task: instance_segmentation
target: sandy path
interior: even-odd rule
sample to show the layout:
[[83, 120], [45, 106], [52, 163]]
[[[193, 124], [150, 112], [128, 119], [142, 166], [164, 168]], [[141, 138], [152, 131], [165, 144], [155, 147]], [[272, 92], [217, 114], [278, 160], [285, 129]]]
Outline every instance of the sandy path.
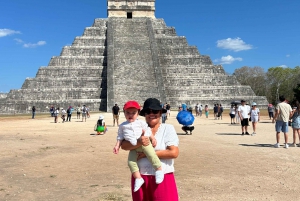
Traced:
[[[43, 200], [131, 200], [130, 193], [130, 173], [126, 164], [127, 152], [123, 151], [118, 155], [111, 154], [115, 142], [117, 127], [112, 127], [112, 114], [103, 112], [109, 130], [107, 134], [102, 136], [94, 135], [93, 128], [99, 114], [93, 114], [86, 122], [82, 122], [73, 117], [72, 122], [54, 124], [52, 118], [41, 118], [37, 115], [36, 119], [24, 118], [6, 119], [0, 117], [0, 200], [34, 200], [38, 201]], [[300, 148], [292, 146], [288, 149], [280, 148], [276, 149], [271, 146], [275, 143], [274, 126], [267, 117], [262, 117], [256, 136], [240, 136], [241, 130], [239, 125], [227, 124], [231, 121], [227, 115], [221, 120], [214, 120], [211, 115], [210, 118], [198, 117], [195, 122], [195, 130], [192, 135], [184, 135], [175, 118], [177, 112], [172, 112], [167, 122], [174, 125], [180, 139], [180, 155], [175, 162], [175, 173], [181, 201], [209, 200], [300, 200], [300, 171], [299, 158]], [[290, 130], [290, 138], [289, 142], [292, 142], [292, 131]], [[122, 113], [120, 121], [125, 121]]]

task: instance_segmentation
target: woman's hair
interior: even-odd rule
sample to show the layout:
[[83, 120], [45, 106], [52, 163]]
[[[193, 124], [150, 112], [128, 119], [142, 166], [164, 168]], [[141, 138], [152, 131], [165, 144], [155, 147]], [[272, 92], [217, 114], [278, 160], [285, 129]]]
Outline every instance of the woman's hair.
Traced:
[[295, 105], [296, 105], [298, 111], [300, 111], [300, 105], [299, 101], [296, 101]]

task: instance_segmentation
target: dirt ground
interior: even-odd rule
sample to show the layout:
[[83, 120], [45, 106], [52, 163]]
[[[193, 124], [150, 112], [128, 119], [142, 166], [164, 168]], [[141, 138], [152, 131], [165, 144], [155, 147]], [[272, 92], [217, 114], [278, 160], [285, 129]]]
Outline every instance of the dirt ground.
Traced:
[[[36, 201], [71, 201], [131, 200], [130, 187], [130, 173], [126, 162], [128, 153], [122, 150], [117, 156], [111, 152], [116, 140], [117, 127], [112, 127], [112, 114], [103, 112], [109, 131], [104, 135], [95, 135], [93, 129], [100, 113], [95, 113], [83, 123], [74, 114], [71, 122], [54, 124], [52, 117], [42, 117], [37, 115], [35, 120], [29, 117], [0, 117], [0, 200], [19, 201], [25, 200]], [[175, 117], [178, 112], [172, 111], [167, 123], [174, 125], [180, 139], [179, 156], [175, 161], [175, 175], [181, 201], [217, 200], [300, 200], [300, 147], [283, 148], [283, 133], [281, 137], [281, 147], [276, 149], [272, 146], [275, 142], [275, 135], [274, 126], [267, 116], [263, 116], [258, 126], [256, 136], [241, 136], [241, 129], [239, 124], [231, 125], [228, 114], [224, 114], [223, 120], [214, 120], [211, 114], [207, 120], [204, 116], [196, 118], [194, 135], [185, 135]], [[290, 128], [289, 135], [289, 142], [292, 143], [292, 132]], [[120, 122], [124, 121], [125, 117], [121, 114]], [[250, 133], [253, 127], [249, 127]]]

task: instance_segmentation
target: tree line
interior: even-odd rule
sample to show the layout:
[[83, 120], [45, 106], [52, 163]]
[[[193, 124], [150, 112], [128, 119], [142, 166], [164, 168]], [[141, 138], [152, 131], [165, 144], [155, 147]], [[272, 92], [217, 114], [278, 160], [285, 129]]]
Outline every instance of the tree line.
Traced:
[[243, 67], [236, 69], [233, 74], [239, 82], [243, 85], [249, 85], [258, 96], [266, 96], [269, 103], [276, 104], [278, 101], [280, 95], [284, 95], [288, 101], [292, 102], [296, 100], [300, 101], [300, 65], [294, 68], [274, 67], [269, 68], [266, 73], [262, 67], [253, 67], [243, 66]]

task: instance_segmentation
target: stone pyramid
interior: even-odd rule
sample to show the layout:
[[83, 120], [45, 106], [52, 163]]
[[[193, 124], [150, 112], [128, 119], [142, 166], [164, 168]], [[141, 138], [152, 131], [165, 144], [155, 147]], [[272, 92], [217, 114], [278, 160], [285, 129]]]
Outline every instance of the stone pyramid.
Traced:
[[51, 105], [66, 107], [70, 105], [74, 106], [86, 104], [93, 111], [111, 111], [112, 106], [117, 103], [121, 106], [128, 100], [137, 100], [142, 104], [144, 100], [150, 97], [158, 98], [163, 103], [168, 102], [174, 107], [183, 103], [194, 105], [198, 103], [211, 106], [216, 103], [221, 103], [224, 107], [229, 106], [231, 101], [245, 99], [250, 102], [254, 101], [261, 105], [268, 105], [266, 97], [256, 96], [250, 86], [243, 86], [232, 76], [227, 75], [221, 65], [214, 65], [209, 56], [201, 55], [196, 47], [188, 45], [186, 38], [182, 36], [177, 36], [175, 29], [167, 26], [163, 19], [155, 19], [155, 0], [129, 0], [125, 1], [115, 0], [107, 0], [108, 18], [104, 19], [96, 19], [91, 27], [85, 28], [83, 35], [76, 38], [71, 46], [65, 46], [62, 50], [60, 56], [52, 57], [47, 67], [40, 67], [35, 78], [27, 78], [20, 90], [12, 90], [7, 94], [0, 94], [0, 113], [23, 113], [31, 111], [31, 106], [35, 105], [38, 112], [48, 112]]

